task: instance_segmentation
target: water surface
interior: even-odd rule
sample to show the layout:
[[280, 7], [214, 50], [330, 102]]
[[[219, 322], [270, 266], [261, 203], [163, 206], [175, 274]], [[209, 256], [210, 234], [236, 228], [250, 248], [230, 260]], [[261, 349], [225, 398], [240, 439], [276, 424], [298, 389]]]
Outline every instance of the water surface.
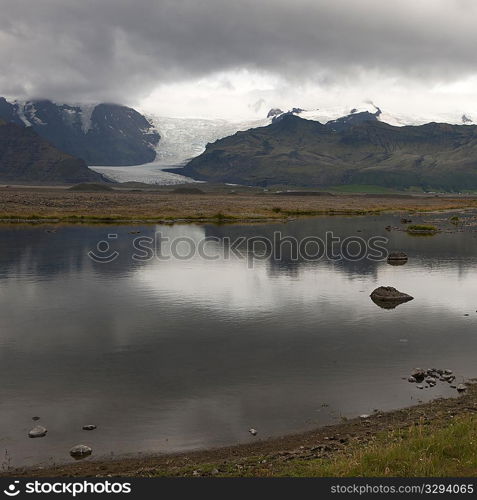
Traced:
[[[424, 391], [402, 379], [416, 366], [451, 368], [461, 377], [476, 376], [477, 328], [476, 233], [471, 231], [440, 234], [430, 238], [412, 237], [403, 232], [386, 232], [385, 225], [400, 225], [398, 216], [357, 218], [313, 218], [285, 224], [216, 226], [1, 226], [0, 237], [0, 450], [7, 451], [6, 463], [17, 465], [69, 460], [68, 449], [80, 442], [92, 446], [95, 457], [142, 452], [172, 452], [250, 441], [249, 427], [255, 427], [262, 438], [300, 431], [364, 413], [395, 408], [454, 392], [445, 383]], [[159, 232], [169, 236], [186, 236], [198, 241], [205, 236], [218, 236], [217, 250], [225, 237], [271, 235], [278, 230], [298, 238], [333, 231], [336, 236], [388, 236], [390, 250], [405, 250], [410, 258], [406, 266], [392, 267], [385, 262], [330, 260], [297, 263], [290, 258], [258, 260], [251, 268], [245, 256], [209, 261], [202, 259], [137, 262], [131, 259], [133, 238]], [[415, 300], [392, 310], [381, 309], [370, 300], [369, 293], [379, 285], [391, 285], [414, 296]], [[120, 256], [110, 264], [94, 263], [86, 253], [113, 232], [119, 236], [110, 242]], [[26, 437], [36, 415], [49, 434], [40, 440]], [[84, 424], [96, 424], [99, 428], [92, 432], [81, 431]]]

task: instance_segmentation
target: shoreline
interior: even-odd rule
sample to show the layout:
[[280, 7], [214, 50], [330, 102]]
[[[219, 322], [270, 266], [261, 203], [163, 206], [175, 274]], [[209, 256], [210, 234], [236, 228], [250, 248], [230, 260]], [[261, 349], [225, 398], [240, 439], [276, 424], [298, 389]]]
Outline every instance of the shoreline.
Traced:
[[[330, 467], [342, 464], [353, 457], [366, 457], [366, 453], [376, 452], [379, 447], [397, 446], [401, 440], [406, 448], [406, 440], [441, 434], [455, 427], [472, 424], [472, 431], [477, 430], [477, 381], [467, 381], [468, 389], [464, 394], [449, 398], [441, 398], [406, 408], [385, 412], [376, 412], [369, 416], [356, 418], [301, 433], [263, 440], [257, 438], [256, 442], [176, 454], [154, 454], [114, 459], [87, 459], [81, 462], [59, 465], [18, 468], [1, 472], [0, 477], [192, 477], [196, 476], [237, 477], [280, 477], [308, 471], [308, 475], [328, 475], [345, 477], [347, 473], [341, 474]], [[477, 467], [463, 470], [461, 472], [449, 469], [449, 475], [475, 475]], [[389, 469], [389, 475], [399, 475], [395, 470]], [[415, 464], [418, 476], [424, 474]], [[355, 458], [352, 465], [357, 466]]]
[[0, 187], [0, 224], [48, 224], [71, 223], [137, 224], [214, 223], [255, 223], [286, 222], [297, 218], [327, 216], [359, 216], [389, 214], [415, 215], [477, 209], [477, 197], [464, 195], [410, 195], [404, 196], [353, 194], [337, 194], [325, 196], [312, 196], [301, 193], [284, 195], [248, 189], [233, 192], [225, 186], [220, 187], [214, 186], [200, 194], [180, 194], [162, 189], [152, 191], [130, 190], [117, 190], [100, 192], [76, 191], [47, 187]]

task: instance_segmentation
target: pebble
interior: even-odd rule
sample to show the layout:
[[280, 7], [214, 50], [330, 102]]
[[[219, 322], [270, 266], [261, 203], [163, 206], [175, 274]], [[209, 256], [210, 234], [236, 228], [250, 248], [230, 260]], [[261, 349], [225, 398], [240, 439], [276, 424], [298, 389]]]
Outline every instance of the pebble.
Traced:
[[467, 386], [464, 384], [459, 384], [456, 389], [457, 389], [458, 392], [463, 392], [467, 390]]
[[82, 427], [83, 430], [90, 431], [94, 430], [98, 427], [96, 425], [92, 425], [92, 424], [90, 425], [86, 425]]
[[437, 384], [437, 380], [436, 379], [432, 377], [427, 377], [425, 381], [429, 386], [435, 386]]
[[249, 430], [250, 434], [254, 435], [253, 436], [257, 435], [257, 430], [253, 428], [250, 428]]
[[35, 427], [29, 431], [28, 436], [31, 438], [40, 438], [46, 436], [47, 432], [47, 430], [45, 427], [41, 426], [37, 426]]

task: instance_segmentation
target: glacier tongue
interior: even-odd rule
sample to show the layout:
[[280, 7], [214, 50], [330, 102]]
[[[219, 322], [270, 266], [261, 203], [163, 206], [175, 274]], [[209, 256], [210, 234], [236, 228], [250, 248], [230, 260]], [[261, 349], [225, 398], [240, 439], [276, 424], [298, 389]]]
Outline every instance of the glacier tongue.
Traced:
[[272, 121], [268, 118], [243, 122], [232, 122], [220, 119], [216, 120], [193, 118], [181, 118], [149, 116], [146, 118], [153, 124], [160, 135], [161, 139], [156, 149], [156, 160], [148, 164], [124, 167], [101, 167], [91, 166], [90, 168], [118, 182], [126, 182], [133, 181], [151, 184], [168, 185], [197, 182], [187, 177], [177, 174], [163, 171], [165, 169], [183, 166], [189, 160], [199, 155], [204, 151], [207, 144], [240, 131], [267, 125]]
[[182, 166], [188, 161], [204, 152], [207, 144], [227, 136], [232, 135], [238, 131], [270, 124], [270, 119], [265, 119], [242, 122], [235, 122], [219, 119], [215, 120], [195, 118], [179, 118], [147, 116], [161, 136], [161, 139], [156, 150], [157, 155], [154, 164], [166, 167], [173, 167]]

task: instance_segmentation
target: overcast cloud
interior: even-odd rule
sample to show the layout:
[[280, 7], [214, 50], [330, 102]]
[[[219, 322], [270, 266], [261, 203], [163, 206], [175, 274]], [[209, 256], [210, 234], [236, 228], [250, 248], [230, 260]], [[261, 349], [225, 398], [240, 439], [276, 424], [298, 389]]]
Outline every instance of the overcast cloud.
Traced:
[[405, 99], [413, 90], [416, 102], [425, 100], [425, 90], [434, 89], [446, 96], [451, 106], [459, 106], [463, 96], [474, 98], [474, 77], [477, 73], [477, 29], [477, 2], [472, 0], [82, 0], [0, 0], [0, 94], [12, 97], [42, 97], [71, 102], [111, 101], [152, 106], [158, 111], [194, 106], [200, 114], [216, 96], [219, 102], [236, 99], [251, 113], [261, 113], [261, 108], [277, 101], [301, 103], [299, 99], [353, 97], [387, 100], [386, 89], [397, 101], [400, 91]]

